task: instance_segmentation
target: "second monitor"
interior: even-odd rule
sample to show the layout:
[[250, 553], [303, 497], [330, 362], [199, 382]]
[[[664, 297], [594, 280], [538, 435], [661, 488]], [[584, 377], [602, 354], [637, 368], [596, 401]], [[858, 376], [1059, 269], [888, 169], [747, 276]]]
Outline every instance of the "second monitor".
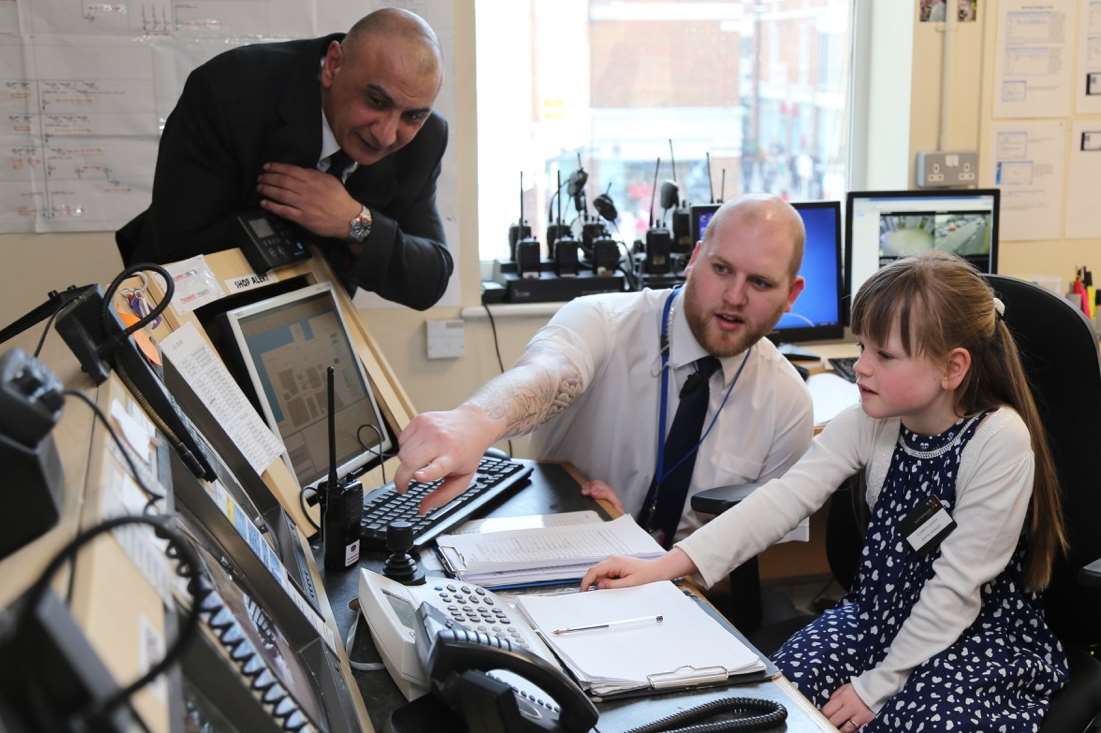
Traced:
[[331, 365], [336, 369], [335, 398], [335, 452], [340, 478], [391, 449], [391, 442], [364, 368], [353, 348], [330, 283], [321, 283], [228, 311], [225, 315], [254, 395], [269, 426], [279, 434], [286, 449], [285, 457], [302, 488], [313, 485], [327, 475], [329, 450], [327, 433], [326, 368]]
[[845, 252], [848, 304], [865, 281], [879, 268], [895, 260], [933, 250], [947, 251], [961, 256], [983, 273], [997, 273], [998, 220], [1000, 193], [998, 189], [966, 189], [947, 191], [876, 191], [852, 192], [847, 195]]

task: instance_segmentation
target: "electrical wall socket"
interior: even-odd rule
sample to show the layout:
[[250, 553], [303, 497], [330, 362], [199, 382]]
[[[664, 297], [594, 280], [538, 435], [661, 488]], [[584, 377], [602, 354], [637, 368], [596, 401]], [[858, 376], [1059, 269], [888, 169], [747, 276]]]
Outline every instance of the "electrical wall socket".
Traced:
[[978, 182], [978, 156], [976, 152], [964, 151], [962, 152], [921, 152], [917, 153], [916, 176], [916, 185], [920, 188], [959, 187], [975, 186]]
[[427, 359], [440, 359], [461, 358], [464, 353], [464, 321], [460, 319], [453, 319], [449, 320], [426, 320], [427, 350]]

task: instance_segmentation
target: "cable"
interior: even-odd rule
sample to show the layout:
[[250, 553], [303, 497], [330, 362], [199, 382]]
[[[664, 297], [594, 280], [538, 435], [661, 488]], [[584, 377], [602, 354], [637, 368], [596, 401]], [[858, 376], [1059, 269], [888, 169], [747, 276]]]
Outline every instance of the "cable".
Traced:
[[[787, 718], [787, 710], [783, 705], [772, 700], [741, 697], [730, 697], [717, 700], [691, 708], [641, 726], [630, 729], [627, 733], [718, 733], [722, 731], [752, 731], [765, 730], [779, 726]], [[738, 717], [734, 719], [674, 728], [682, 723], [691, 723], [726, 711]]]
[[[497, 360], [499, 365], [501, 374], [505, 374], [505, 369], [503, 365], [503, 361], [499, 347], [498, 333], [496, 327], [495, 320], [487, 303], [483, 301], [482, 305], [486, 312], [490, 322], [491, 326]], [[514, 457], [514, 452], [511, 440], [506, 440], [509, 450], [510, 459]]]
[[40, 353], [51, 327], [60, 311], [60, 307], [51, 314], [36, 346], [33, 356], [37, 358]]
[[360, 615], [361, 614], [357, 613], [350, 628], [345, 640], [345, 648], [350, 667], [354, 670], [364, 672], [371, 672], [384, 670], [386, 665], [382, 662], [357, 662], [352, 659], [352, 649]]
[[318, 491], [309, 487], [305, 487], [299, 490], [299, 502], [304, 516], [311, 526], [316, 530], [320, 531], [321, 527], [316, 523], [313, 520], [309, 513], [309, 510], [307, 505], [308, 499], [304, 498], [307, 490], [312, 490], [316, 496]]
[[[16, 633], [20, 634], [47, 591], [50, 581], [59, 569], [86, 544], [100, 535], [125, 525], [144, 524], [152, 526], [159, 538], [167, 540], [166, 556], [178, 562], [177, 574], [191, 578], [198, 568], [198, 557], [182, 535], [166, 526], [169, 517], [123, 516], [109, 519], [81, 532], [53, 556], [43, 571], [27, 591], [16, 619]], [[190, 581], [187, 588], [193, 599], [193, 605], [173, 643], [162, 658], [137, 679], [93, 708], [78, 711], [77, 716], [89, 722], [89, 730], [97, 727], [94, 722], [108, 716], [134, 694], [173, 665], [197, 635], [199, 618], [197, 608], [203, 596]]]
[[382, 476], [382, 484], [387, 483], [382, 449], [383, 437], [380, 431], [374, 424], [366, 423], [359, 426], [356, 431], [356, 438], [364, 451], [370, 450], [360, 437], [360, 431], [365, 427], [373, 430], [379, 441], [375, 444], [375, 450]]
[[149, 515], [152, 505], [166, 497], [149, 489], [135, 465], [132, 458], [109, 422], [106, 416], [95, 402], [80, 390], [66, 389], [61, 392], [66, 397], [74, 397], [84, 402], [93, 412], [95, 417], [99, 419], [109, 434], [116, 446], [122, 454], [135, 481], [140, 489], [149, 499], [142, 511]]
[[111, 315], [110, 311], [111, 303], [115, 293], [124, 281], [138, 272], [153, 272], [160, 275], [165, 280], [165, 292], [160, 302], [145, 316], [141, 318], [105, 345], [113, 348], [118, 343], [126, 339], [135, 332], [157, 319], [170, 303], [175, 291], [174, 278], [162, 266], [152, 263], [137, 263], [123, 270], [109, 285], [103, 297], [103, 316], [106, 324], [110, 322]]

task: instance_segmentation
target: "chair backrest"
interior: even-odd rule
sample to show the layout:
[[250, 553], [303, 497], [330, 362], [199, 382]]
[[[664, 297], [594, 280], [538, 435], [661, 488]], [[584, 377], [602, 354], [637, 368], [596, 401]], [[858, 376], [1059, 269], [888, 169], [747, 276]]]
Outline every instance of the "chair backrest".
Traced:
[[1101, 364], [1096, 337], [1084, 315], [1062, 298], [1030, 282], [999, 275], [983, 275], [1005, 305], [1004, 318], [1017, 341], [1025, 371], [1029, 379], [1048, 438], [1061, 487], [1064, 514], [1070, 547], [1067, 556], [1057, 562], [1052, 585], [1044, 595], [1049, 623], [1061, 639], [1091, 644], [1101, 640], [1101, 604], [1095, 593], [1085, 591], [1075, 583], [1078, 569], [1101, 556], [1101, 445], [1093, 421], [1101, 416]]

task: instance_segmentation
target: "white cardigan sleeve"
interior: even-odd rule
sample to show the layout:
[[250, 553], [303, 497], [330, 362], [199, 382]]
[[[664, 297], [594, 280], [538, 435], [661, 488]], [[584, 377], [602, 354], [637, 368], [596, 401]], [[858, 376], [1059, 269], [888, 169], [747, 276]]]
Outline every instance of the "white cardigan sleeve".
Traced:
[[956, 487], [956, 504], [952, 514], [957, 526], [940, 545], [940, 555], [933, 565], [934, 575], [925, 584], [907, 620], [903, 623], [881, 664], [852, 679], [855, 692], [876, 713], [886, 701], [904, 686], [912, 669], [952, 645], [974, 621], [981, 608], [981, 587], [998, 576], [1007, 566], [1017, 546], [1028, 509], [1033, 485], [1034, 459], [1028, 430], [1019, 416], [1011, 409], [1003, 408], [985, 417], [962, 452]]
[[822, 505], [843, 481], [860, 470], [871, 453], [879, 421], [868, 418], [857, 404], [835, 417], [814, 441], [808, 451], [788, 472], [753, 491], [746, 499], [721, 514], [676, 544], [692, 561], [706, 584], [711, 586], [736, 567], [776, 542]]

